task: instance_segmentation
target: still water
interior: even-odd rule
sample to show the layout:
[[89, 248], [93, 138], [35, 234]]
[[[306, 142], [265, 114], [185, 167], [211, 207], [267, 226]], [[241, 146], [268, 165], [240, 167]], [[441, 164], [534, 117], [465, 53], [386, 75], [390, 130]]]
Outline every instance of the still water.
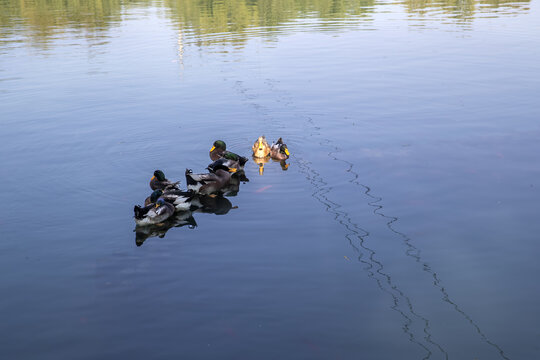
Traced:
[[[0, 0], [0, 273], [0, 358], [14, 359], [540, 359], [539, 261], [540, 145], [540, 4], [536, 1], [380, 1], [280, 0], [90, 1]], [[151, 193], [148, 183], [155, 168], [185, 185], [184, 169], [202, 172], [209, 162], [208, 152], [214, 140], [224, 139], [230, 150], [249, 156], [252, 142], [262, 133], [271, 141], [283, 136], [292, 154], [286, 171], [276, 162], [265, 163], [262, 175], [253, 160], [245, 166], [249, 182], [241, 185], [238, 195], [222, 199], [215, 211], [193, 213], [184, 226], [136, 235], [132, 209]]]

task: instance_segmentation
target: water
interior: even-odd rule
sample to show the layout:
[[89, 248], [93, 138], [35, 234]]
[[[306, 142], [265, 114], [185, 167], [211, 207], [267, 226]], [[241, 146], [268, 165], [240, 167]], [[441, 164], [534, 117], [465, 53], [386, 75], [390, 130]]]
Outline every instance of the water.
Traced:
[[[292, 359], [538, 359], [538, 245], [539, 162], [540, 8], [535, 1], [389, 2], [363, 1], [117, 1], [63, 2], [2, 0], [0, 18], [0, 153], [1, 161], [0, 260], [1, 357], [13, 359], [223, 358]], [[214, 139], [224, 139], [231, 150], [249, 156], [251, 144], [261, 133], [271, 140], [283, 137], [292, 153], [286, 172], [275, 162], [265, 163], [263, 176], [253, 160], [245, 167], [249, 180], [225, 206], [225, 214], [193, 213], [196, 226], [176, 227], [137, 242], [131, 210], [149, 194], [148, 182], [155, 168], [164, 170], [168, 178], [183, 180], [186, 167], [201, 172], [209, 162], [208, 151]]]

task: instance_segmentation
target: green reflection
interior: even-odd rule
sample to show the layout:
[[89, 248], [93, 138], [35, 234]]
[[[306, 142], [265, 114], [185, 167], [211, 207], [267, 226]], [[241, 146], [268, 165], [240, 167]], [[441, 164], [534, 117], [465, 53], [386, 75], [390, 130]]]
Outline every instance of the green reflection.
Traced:
[[474, 18], [478, 14], [488, 13], [489, 14], [496, 14], [496, 9], [500, 9], [528, 10], [528, 5], [531, 0], [479, 0], [475, 1], [451, 0], [406, 0], [402, 2], [409, 13], [415, 13], [424, 15], [428, 15], [433, 12], [440, 12], [443, 19], [454, 19], [469, 20]]
[[121, 21], [120, 15], [122, 8], [127, 2], [120, 0], [95, 0], [91, 1], [71, 0], [0, 0], [0, 36], [5, 37], [11, 35], [22, 26], [29, 32], [29, 37], [35, 41], [45, 41], [56, 33], [69, 29], [85, 31], [91, 36], [100, 32], [110, 27], [111, 23]]
[[106, 36], [109, 29], [122, 21], [124, 12], [132, 8], [149, 8], [154, 7], [162, 9], [168, 18], [182, 31], [188, 30], [195, 34], [200, 45], [206, 45], [216, 43], [242, 43], [254, 34], [258, 36], [270, 36], [277, 31], [285, 32], [303, 28], [323, 30], [335, 30], [343, 27], [358, 25], [359, 21], [371, 20], [375, 13], [385, 11], [388, 5], [404, 7], [410, 14], [428, 17], [430, 12], [437, 12], [436, 22], [446, 19], [472, 19], [478, 13], [497, 14], [497, 9], [524, 11], [528, 9], [529, 0], [518, 1], [500, 0], [407, 0], [394, 3], [377, 3], [373, 0], [165, 0], [161, 1], [143, 0], [135, 1], [121, 0], [0, 0], [0, 40], [9, 42], [28, 40], [43, 47], [56, 36], [67, 31], [74, 32], [90, 38]]

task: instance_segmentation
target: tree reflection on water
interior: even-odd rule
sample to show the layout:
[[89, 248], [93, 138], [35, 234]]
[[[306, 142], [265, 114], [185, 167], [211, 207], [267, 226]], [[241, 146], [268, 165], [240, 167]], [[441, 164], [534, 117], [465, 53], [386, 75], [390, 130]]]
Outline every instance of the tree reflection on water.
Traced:
[[316, 29], [322, 31], [337, 31], [341, 29], [355, 27], [362, 22], [371, 21], [376, 13], [386, 11], [388, 6], [403, 6], [411, 16], [421, 17], [431, 12], [437, 12], [437, 21], [453, 20], [457, 22], [469, 22], [479, 15], [486, 13], [492, 16], [500, 16], [529, 10], [529, 0], [512, 1], [508, 0], [467, 0], [463, 1], [451, 0], [436, 1], [430, 0], [409, 0], [386, 3], [377, 3], [373, 0], [347, 1], [315, 0], [310, 1], [290, 0], [230, 0], [220, 1], [212, 0], [194, 1], [166, 0], [162, 2], [147, 0], [134, 1], [124, 0], [98, 0], [83, 2], [71, 0], [64, 1], [34, 0], [0, 0], [0, 38], [3, 43], [20, 42], [22, 36], [25, 41], [36, 47], [47, 48], [53, 40], [63, 33], [70, 32], [90, 40], [109, 36], [109, 31], [118, 26], [126, 19], [125, 14], [134, 9], [163, 9], [165, 15], [180, 31], [189, 30], [194, 44], [201, 46], [216, 44], [240, 45], [255, 35], [270, 39], [276, 34], [289, 32], [300, 29]]

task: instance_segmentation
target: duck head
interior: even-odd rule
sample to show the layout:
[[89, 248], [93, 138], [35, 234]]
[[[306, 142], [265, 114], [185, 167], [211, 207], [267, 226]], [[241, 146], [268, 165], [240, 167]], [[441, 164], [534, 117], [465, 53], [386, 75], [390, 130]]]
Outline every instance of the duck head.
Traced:
[[159, 189], [154, 191], [153, 191], [151, 195], [150, 196], [150, 200], [152, 203], [156, 203], [156, 202], [162, 194], [163, 196], [163, 191]]
[[159, 198], [156, 203], [155, 207], [157, 208], [161, 206], [165, 205], [165, 200], [161, 198]]
[[154, 173], [154, 175], [151, 180], [157, 179], [159, 181], [165, 181], [165, 179], [166, 179], [164, 174], [163, 171], [159, 170], [155, 170]]
[[288, 158], [290, 155], [290, 153], [287, 147], [287, 145], [282, 143], [280, 147], [280, 153], [285, 155]]
[[210, 152], [214, 152], [212, 151], [217, 150], [220, 152], [222, 152], [226, 150], [226, 145], [224, 141], [220, 140], [216, 140], [213, 144], [212, 149], [211, 147]]

